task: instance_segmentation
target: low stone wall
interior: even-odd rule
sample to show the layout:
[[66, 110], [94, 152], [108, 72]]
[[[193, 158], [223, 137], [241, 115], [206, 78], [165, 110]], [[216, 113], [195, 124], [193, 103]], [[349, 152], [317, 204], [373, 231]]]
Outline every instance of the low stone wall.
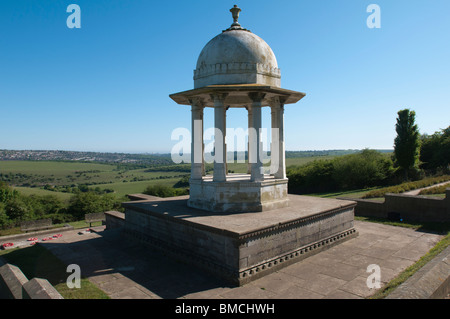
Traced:
[[107, 230], [124, 227], [125, 223], [125, 214], [117, 211], [108, 211], [104, 213], [105, 217], [106, 230]]
[[18, 267], [10, 264], [5, 264], [0, 267], [0, 299], [64, 299], [58, 292], [47, 280], [39, 278], [33, 278], [32, 280], [28, 280], [27, 278]]
[[131, 201], [148, 200], [159, 200], [162, 198], [160, 197], [149, 195], [137, 193], [138, 194], [128, 194], [127, 196]]
[[447, 297], [450, 292], [450, 247], [447, 248], [413, 275], [386, 298], [387, 299], [443, 299]]
[[[355, 215], [359, 216], [394, 219], [402, 219], [406, 221], [427, 222], [450, 222], [450, 189], [446, 189], [446, 196], [444, 199], [421, 196], [414, 196], [399, 194], [386, 194], [384, 203], [368, 199], [350, 199], [357, 202], [357, 206], [355, 208]], [[351, 200], [348, 198], [340, 198], [342, 199]]]

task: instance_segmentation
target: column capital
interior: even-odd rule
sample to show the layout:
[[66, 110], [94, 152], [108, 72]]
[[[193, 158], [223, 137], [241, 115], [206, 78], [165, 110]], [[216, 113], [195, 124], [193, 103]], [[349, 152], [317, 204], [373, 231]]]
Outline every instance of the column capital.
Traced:
[[266, 94], [261, 92], [250, 92], [249, 91], [248, 96], [252, 101], [254, 103], [261, 103], [265, 97]]
[[191, 111], [194, 112], [198, 112], [203, 111], [203, 110], [205, 106], [204, 102], [202, 98], [195, 97], [189, 99], [189, 102], [191, 106]]
[[272, 108], [274, 107], [278, 107], [283, 108], [285, 103], [288, 98], [287, 96], [275, 96], [270, 99], [269, 100], [269, 104]]
[[210, 97], [213, 102], [219, 101], [219, 102], [223, 103], [226, 98], [228, 95], [228, 93], [214, 93], [210, 94]]

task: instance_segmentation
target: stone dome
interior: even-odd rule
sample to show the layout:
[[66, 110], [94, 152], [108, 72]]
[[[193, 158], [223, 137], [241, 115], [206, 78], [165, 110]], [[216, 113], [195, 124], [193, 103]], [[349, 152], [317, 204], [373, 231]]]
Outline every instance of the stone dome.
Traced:
[[231, 10], [233, 13], [234, 22], [231, 27], [215, 37], [206, 44], [199, 56], [194, 74], [194, 88], [198, 88], [210, 85], [237, 84], [259, 84], [280, 87], [280, 71], [278, 67], [276, 58], [271, 48], [263, 39], [249, 31], [241, 27], [236, 18], [233, 9], [241, 11], [236, 6]]

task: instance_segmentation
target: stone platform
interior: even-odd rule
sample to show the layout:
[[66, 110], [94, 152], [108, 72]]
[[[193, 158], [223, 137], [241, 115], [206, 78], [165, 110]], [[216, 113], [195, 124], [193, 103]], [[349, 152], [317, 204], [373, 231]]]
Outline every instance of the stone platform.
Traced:
[[218, 213], [224, 212], [229, 213], [252, 212], [258, 212], [280, 208], [289, 207], [289, 201], [287, 197], [288, 191], [287, 192], [288, 179], [278, 179], [266, 174], [263, 181], [251, 181], [251, 175], [247, 174], [228, 174], [225, 182], [217, 182], [213, 181], [213, 176], [205, 176], [198, 180], [190, 179], [190, 197], [187, 203], [189, 207], [201, 209], [211, 212]]
[[242, 285], [319, 252], [347, 239], [355, 237], [357, 233], [353, 226], [355, 202], [295, 195], [288, 195], [289, 207], [254, 213], [242, 213], [216, 214], [187, 206], [188, 196], [177, 197], [155, 200], [136, 201], [124, 203], [125, 211], [125, 231], [127, 235], [177, 258], [196, 265], [236, 285]]

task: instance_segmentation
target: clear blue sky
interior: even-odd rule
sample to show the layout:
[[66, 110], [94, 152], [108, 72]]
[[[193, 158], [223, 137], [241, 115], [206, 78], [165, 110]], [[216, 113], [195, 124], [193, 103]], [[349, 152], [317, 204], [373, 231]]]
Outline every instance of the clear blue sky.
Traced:
[[[229, 9], [235, 4], [242, 8], [240, 24], [265, 40], [273, 49], [282, 73], [282, 88], [305, 92], [307, 96], [297, 104], [285, 106], [286, 150], [359, 149], [364, 148], [387, 149], [393, 146], [395, 120], [399, 109], [408, 108], [414, 110], [421, 133], [433, 133], [450, 125], [450, 0], [370, 0], [308, 0], [175, 1], [121, 0], [1, 0], [0, 5], [0, 149], [46, 149], [127, 152], [168, 152], [176, 142], [171, 140], [171, 131], [178, 127], [190, 128], [190, 107], [177, 105], [168, 95], [193, 88], [193, 73], [199, 53], [208, 41], [230, 25], [232, 21]], [[81, 7], [81, 29], [68, 29], [66, 7], [74, 2]], [[381, 29], [368, 29], [366, 7], [373, 2], [381, 7]], [[245, 111], [228, 111], [228, 127], [246, 127], [247, 120]], [[269, 111], [264, 111], [263, 125], [270, 125]], [[208, 109], [206, 125], [213, 125], [212, 113]]]

